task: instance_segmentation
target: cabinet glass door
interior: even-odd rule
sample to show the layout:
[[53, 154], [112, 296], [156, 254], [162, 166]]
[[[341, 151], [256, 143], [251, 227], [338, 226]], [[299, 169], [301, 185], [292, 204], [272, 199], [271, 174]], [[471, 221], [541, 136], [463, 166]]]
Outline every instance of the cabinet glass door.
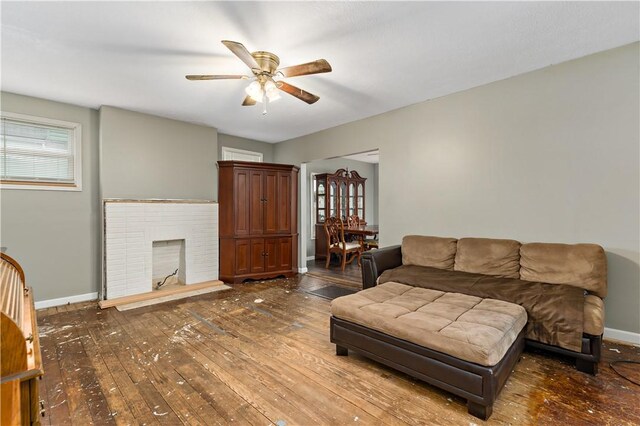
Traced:
[[339, 216], [343, 221], [347, 219], [346, 218], [348, 214], [348, 203], [347, 196], [348, 198], [347, 186], [346, 182], [341, 182], [340, 187], [340, 207], [339, 205], [340, 212], [340, 216]]
[[317, 195], [317, 223], [323, 223], [326, 219], [326, 190], [325, 183], [320, 181], [318, 184], [316, 193]]
[[349, 186], [348, 198], [349, 202], [348, 207], [348, 216], [350, 216], [357, 213], [355, 202], [356, 197], [355, 186], [353, 183], [350, 183]]
[[329, 188], [329, 217], [337, 217], [337, 204], [338, 188], [337, 183], [334, 181], [330, 183]]
[[365, 220], [364, 211], [364, 190], [363, 185], [364, 184], [360, 183], [357, 188], [357, 212], [356, 214], [363, 220]]

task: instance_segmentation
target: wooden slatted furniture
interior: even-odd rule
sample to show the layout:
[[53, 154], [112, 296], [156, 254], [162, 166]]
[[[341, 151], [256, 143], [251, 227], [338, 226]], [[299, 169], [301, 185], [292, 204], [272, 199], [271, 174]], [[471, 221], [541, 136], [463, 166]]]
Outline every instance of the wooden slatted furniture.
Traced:
[[25, 286], [25, 278], [23, 270], [16, 260], [0, 252], [0, 295], [1, 317], [0, 353], [1, 372], [1, 425], [21, 425], [40, 424], [40, 415], [45, 415], [39, 399], [38, 380], [43, 376], [43, 369], [32, 289]]
[[350, 215], [347, 219], [347, 227], [350, 228], [354, 227], [358, 227], [362, 225], [366, 225], [366, 222], [357, 215], [353, 214], [355, 215]]
[[[362, 251], [362, 247], [360, 241], [348, 242], [345, 239], [344, 224], [340, 218], [331, 217], [326, 220], [324, 224], [324, 230], [327, 242], [326, 253], [326, 268], [329, 267], [331, 257], [331, 253], [335, 253], [339, 255], [341, 259], [341, 268], [343, 272], [347, 263], [351, 263], [356, 257], [358, 260], [358, 264], [360, 267], [360, 258]], [[347, 261], [348, 255], [351, 255], [349, 259]]]
[[[364, 223], [356, 213], [347, 217], [344, 223], [346, 223], [346, 228], [356, 228], [360, 226], [360, 225]], [[359, 242], [364, 251], [363, 239], [364, 237], [360, 235], [350, 235], [347, 233], [345, 233], [345, 240], [352, 242]]]
[[[362, 219], [356, 215], [352, 215], [347, 218], [347, 229], [345, 230], [345, 234], [349, 234], [352, 240], [355, 237], [360, 243], [364, 252], [373, 248], [378, 248], [377, 233], [372, 235], [366, 232], [367, 230], [367, 222]], [[366, 238], [366, 236], [370, 236], [372, 238]], [[345, 238], [349, 239], [348, 237]]]
[[281, 276], [289, 277], [297, 274], [297, 264], [298, 230], [297, 224], [298, 168], [290, 165], [236, 161], [219, 161], [219, 192], [220, 279], [226, 282], [237, 283], [249, 279], [260, 279]]

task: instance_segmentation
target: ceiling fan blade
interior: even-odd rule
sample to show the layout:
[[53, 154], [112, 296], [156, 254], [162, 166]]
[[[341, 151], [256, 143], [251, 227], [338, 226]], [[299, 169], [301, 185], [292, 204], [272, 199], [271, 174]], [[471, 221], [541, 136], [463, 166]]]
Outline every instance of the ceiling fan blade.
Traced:
[[246, 48], [243, 44], [237, 42], [226, 40], [222, 40], [222, 43], [230, 50], [251, 69], [261, 70], [261, 68], [251, 54]]
[[242, 104], [242, 106], [252, 106], [256, 105], [256, 101], [248, 95], [247, 95], [244, 100]]
[[283, 68], [279, 70], [285, 77], [293, 77], [297, 76], [314, 74], [330, 72], [332, 71], [331, 65], [324, 59], [320, 59], [315, 61], [311, 62], [288, 67]]
[[250, 77], [243, 75], [186, 75], [185, 78], [189, 80], [211, 80], [232, 79], [247, 79]]
[[279, 81], [276, 85], [281, 90], [309, 104], [313, 104], [319, 100], [319, 97], [287, 83], [283, 81]]

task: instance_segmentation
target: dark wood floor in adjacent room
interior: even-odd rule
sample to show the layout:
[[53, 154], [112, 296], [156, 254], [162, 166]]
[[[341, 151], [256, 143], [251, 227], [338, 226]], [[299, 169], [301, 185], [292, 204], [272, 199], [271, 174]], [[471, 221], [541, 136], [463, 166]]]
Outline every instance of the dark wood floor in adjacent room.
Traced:
[[[327, 272], [321, 263], [310, 263], [310, 275], [233, 286], [230, 290], [123, 312], [114, 309], [100, 310], [94, 302], [40, 310], [38, 316], [45, 369], [41, 390], [47, 413], [42, 422], [47, 425], [128, 424], [228, 424], [275, 425], [354, 424], [468, 425], [486, 423], [467, 414], [464, 400], [357, 355], [337, 357], [329, 338], [329, 301], [306, 292], [328, 285], [359, 286], [359, 270], [355, 266], [342, 273], [336, 267]], [[594, 424], [640, 424], [640, 388], [616, 375], [608, 365], [613, 359], [640, 359], [640, 348], [605, 342], [604, 355], [597, 378], [578, 372], [567, 359], [542, 352], [526, 352], [494, 405], [494, 412], [487, 424]], [[637, 369], [629, 367], [627, 372], [639, 380]]]

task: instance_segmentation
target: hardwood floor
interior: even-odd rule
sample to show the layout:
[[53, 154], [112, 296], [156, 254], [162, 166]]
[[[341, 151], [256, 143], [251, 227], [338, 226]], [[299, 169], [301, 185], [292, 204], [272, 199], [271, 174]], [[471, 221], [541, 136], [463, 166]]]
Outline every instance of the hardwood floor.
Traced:
[[325, 260], [312, 260], [307, 262], [308, 276], [323, 280], [328, 283], [335, 284], [350, 288], [362, 289], [362, 280], [360, 268], [355, 261], [345, 266], [345, 271], [342, 271], [338, 259], [334, 259], [333, 258], [329, 268], [325, 268]]
[[[128, 424], [230, 424], [275, 425], [352, 424], [468, 425], [486, 423], [467, 414], [464, 400], [355, 354], [338, 358], [328, 336], [329, 301], [305, 292], [341, 280], [358, 285], [357, 268], [343, 273], [314, 266], [309, 270], [313, 275], [236, 285], [230, 290], [123, 312], [112, 309], [100, 310], [93, 302], [37, 311], [46, 372], [41, 387], [47, 413], [42, 422], [47, 425]], [[612, 359], [640, 359], [640, 348], [605, 342], [601, 373], [596, 377], [577, 372], [568, 359], [541, 352], [526, 352], [499, 397], [488, 424], [640, 424], [640, 388], [617, 376], [607, 365]]]

